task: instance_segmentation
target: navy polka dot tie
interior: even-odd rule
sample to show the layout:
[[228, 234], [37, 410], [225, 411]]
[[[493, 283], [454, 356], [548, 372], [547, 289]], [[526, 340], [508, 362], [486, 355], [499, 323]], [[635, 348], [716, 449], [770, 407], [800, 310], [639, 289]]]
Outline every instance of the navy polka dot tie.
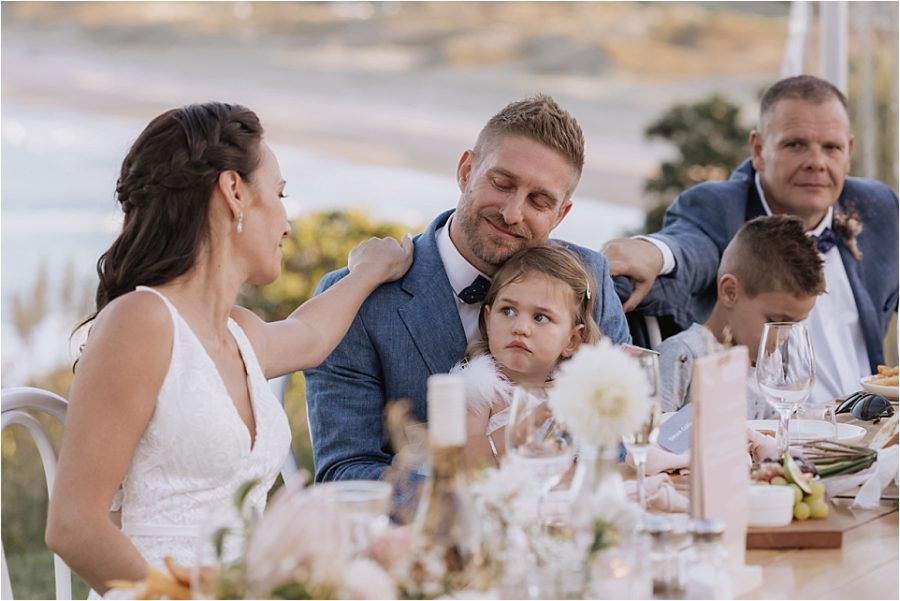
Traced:
[[490, 281], [479, 274], [471, 284], [459, 292], [458, 296], [464, 303], [471, 304], [480, 303], [483, 301], [490, 286]]
[[834, 230], [830, 227], [825, 229], [818, 235], [813, 235], [812, 237], [815, 241], [819, 252], [822, 254], [826, 254], [830, 249], [834, 247], [838, 240], [838, 236]]

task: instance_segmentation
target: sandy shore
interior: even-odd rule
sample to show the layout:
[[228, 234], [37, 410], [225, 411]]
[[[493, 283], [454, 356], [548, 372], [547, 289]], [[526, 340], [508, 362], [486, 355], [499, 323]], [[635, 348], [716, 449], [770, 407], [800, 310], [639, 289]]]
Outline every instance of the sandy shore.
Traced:
[[[671, 151], [662, 144], [644, 141], [643, 128], [673, 102], [697, 99], [718, 90], [751, 107], [756, 91], [775, 76], [783, 45], [784, 19], [756, 14], [717, 13], [691, 8], [674, 10], [658, 5], [473, 3], [330, 4], [176, 3], [58, 3], [46, 6], [3, 6], [3, 99], [54, 110], [61, 107], [133, 118], [139, 122], [173, 105], [215, 98], [248, 104], [262, 116], [271, 138], [365, 164], [401, 166], [447, 176], [486, 119], [508, 101], [540, 91], [551, 94], [580, 120], [587, 139], [586, 167], [579, 194], [627, 205], [644, 204], [643, 181]], [[759, 47], [748, 57], [738, 41], [756, 35]], [[738, 75], [728, 72], [739, 56], [746, 67]], [[708, 31], [692, 30], [703, 23]]]

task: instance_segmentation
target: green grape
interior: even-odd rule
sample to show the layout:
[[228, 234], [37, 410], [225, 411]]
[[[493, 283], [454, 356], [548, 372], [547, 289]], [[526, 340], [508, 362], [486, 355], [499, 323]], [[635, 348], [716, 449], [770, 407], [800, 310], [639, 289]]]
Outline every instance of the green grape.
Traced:
[[770, 484], [775, 485], [783, 485], [787, 484], [787, 482], [785, 478], [781, 476], [775, 476], [770, 480]]
[[813, 480], [810, 485], [811, 491], [810, 495], [811, 499], [816, 500], [823, 499], [825, 494], [825, 487], [824, 483], [819, 480]]
[[798, 520], [803, 521], [807, 520], [810, 516], [810, 506], [806, 503], [801, 501], [801, 502], [795, 505], [793, 512], [794, 518]]
[[803, 494], [800, 488], [796, 484], [792, 483], [788, 485], [793, 489], [794, 495], [794, 499], [793, 504], [795, 506], [803, 500]]
[[827, 517], [829, 513], [829, 509], [828, 505], [822, 497], [811, 501], [808, 503], [811, 518], [818, 519], [823, 519]]

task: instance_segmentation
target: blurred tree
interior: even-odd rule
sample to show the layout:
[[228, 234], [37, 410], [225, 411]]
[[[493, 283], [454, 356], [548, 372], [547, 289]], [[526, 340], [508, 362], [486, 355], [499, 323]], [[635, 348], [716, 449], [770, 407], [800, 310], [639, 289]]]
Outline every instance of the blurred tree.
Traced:
[[[402, 224], [375, 222], [362, 211], [329, 211], [310, 214], [293, 221], [291, 234], [284, 244], [284, 268], [280, 277], [274, 283], [260, 287], [245, 286], [239, 296], [238, 303], [250, 309], [268, 321], [286, 318], [299, 304], [312, 297], [319, 280], [328, 272], [346, 266], [349, 252], [359, 243], [373, 236], [399, 238], [410, 229]], [[302, 372], [296, 372], [290, 379], [285, 391], [284, 406], [292, 428], [293, 448], [299, 466], [312, 473], [313, 467], [311, 444], [306, 414], [305, 383]]]
[[750, 130], [739, 122], [739, 107], [723, 96], [716, 94], [707, 99], [691, 104], [676, 104], [645, 129], [646, 138], [662, 138], [675, 146], [678, 153], [675, 159], [661, 163], [659, 173], [645, 182], [645, 191], [655, 195], [656, 203], [647, 210], [643, 233], [655, 232], [661, 227], [663, 214], [670, 203], [679, 193], [696, 184], [710, 180], [724, 180], [739, 163], [748, 156], [747, 142]]
[[312, 297], [319, 280], [328, 272], [346, 266], [349, 252], [360, 242], [373, 236], [382, 237], [390, 236], [398, 239], [409, 229], [405, 226], [392, 223], [376, 223], [362, 211], [329, 211], [310, 214], [293, 221], [291, 234], [284, 242], [284, 268], [281, 277], [273, 283], [262, 287], [244, 286], [237, 300], [239, 304], [251, 309], [267, 321], [282, 319], [288, 316], [298, 305]]

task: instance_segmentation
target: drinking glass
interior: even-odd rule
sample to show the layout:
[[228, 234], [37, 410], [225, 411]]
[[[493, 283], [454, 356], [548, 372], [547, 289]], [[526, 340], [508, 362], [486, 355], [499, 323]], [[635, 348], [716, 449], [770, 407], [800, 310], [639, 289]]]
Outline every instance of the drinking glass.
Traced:
[[807, 324], [803, 322], [792, 323], [773, 322], [765, 324], [760, 341], [756, 366], [756, 377], [759, 385], [768, 402], [780, 415], [776, 441], [781, 458], [788, 451], [790, 442], [789, 431], [789, 422], [791, 414], [802, 404], [811, 392], [815, 379], [815, 358]]
[[554, 417], [542, 392], [536, 392], [523, 387], [516, 387], [513, 392], [510, 411], [509, 423], [506, 430], [506, 455], [510, 461], [534, 474], [538, 482], [538, 506], [539, 510], [547, 494], [558, 482], [571, 465], [574, 457], [574, 441], [566, 427]]
[[658, 437], [661, 414], [661, 401], [659, 355], [656, 351], [642, 349], [637, 357], [649, 385], [650, 391], [650, 407], [647, 415], [638, 429], [622, 436], [623, 443], [634, 459], [638, 480], [638, 492], [641, 511], [646, 513], [646, 492], [645, 488], [646, 466], [649, 445], [654, 444]]
[[346, 513], [350, 519], [354, 553], [358, 555], [365, 555], [374, 539], [388, 528], [390, 521], [388, 516], [391, 505], [393, 488], [391, 484], [383, 481], [350, 480], [348, 481], [338, 481], [319, 484], [318, 488], [327, 489], [333, 494], [336, 502]]

